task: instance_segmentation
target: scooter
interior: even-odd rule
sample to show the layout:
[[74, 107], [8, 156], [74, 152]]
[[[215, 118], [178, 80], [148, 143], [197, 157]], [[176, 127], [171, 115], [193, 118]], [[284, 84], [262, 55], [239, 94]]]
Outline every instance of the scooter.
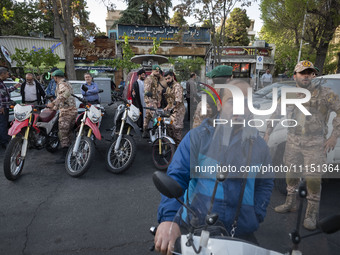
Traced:
[[[58, 129], [58, 124], [59, 112], [53, 110], [47, 109], [45, 105], [36, 105], [36, 106], [20, 104], [16, 104], [14, 108], [14, 117], [15, 119], [7, 134], [13, 137], [6, 148], [4, 160], [4, 174], [7, 179], [13, 181], [19, 178], [23, 168], [27, 153], [27, 150], [32, 148], [37, 149], [41, 149], [46, 148], [46, 150], [53, 153], [57, 151], [59, 146]], [[39, 113], [42, 108], [43, 110]]]
[[148, 130], [149, 132], [150, 139], [152, 143], [152, 159], [154, 164], [157, 169], [161, 170], [165, 170], [169, 165], [175, 152], [176, 148], [174, 140], [171, 137], [167, 136], [167, 125], [173, 124], [170, 116], [170, 112], [166, 112], [162, 109], [158, 109], [147, 107], [143, 107], [155, 112], [154, 116], [150, 122], [152, 123]]
[[[170, 198], [174, 198], [183, 206], [179, 210], [179, 214], [175, 221], [182, 219], [182, 212], [185, 211], [186, 217], [189, 221], [188, 228], [188, 234], [180, 236], [178, 245], [175, 244], [175, 250], [173, 254], [195, 255], [196, 254], [214, 254], [218, 255], [222, 254], [267, 255], [284, 255], [281, 253], [266, 249], [243, 240], [234, 237], [232, 232], [230, 236], [224, 227], [218, 220], [218, 214], [211, 213], [210, 209], [206, 215], [199, 215], [199, 210], [195, 210], [179, 199], [183, 196], [182, 186], [163, 172], [158, 171], [153, 174], [153, 180], [154, 184], [160, 193]], [[302, 208], [303, 204], [303, 199], [301, 199], [297, 220], [296, 229], [289, 235], [293, 244], [292, 250], [284, 254], [286, 255], [303, 255], [298, 246], [302, 239], [321, 233], [331, 234], [340, 230], [340, 214], [325, 218], [319, 221], [318, 225], [319, 231], [313, 233], [305, 236], [300, 236], [299, 231], [301, 223]], [[305, 183], [301, 182], [299, 189], [300, 197], [305, 198], [307, 194]], [[221, 174], [216, 177], [216, 183], [225, 181], [225, 177]], [[216, 193], [215, 188], [211, 198], [209, 207], [212, 208]], [[149, 232], [156, 234], [156, 228], [152, 227]], [[205, 219], [203, 225], [198, 223], [199, 219]], [[155, 249], [152, 246], [151, 250]]]
[[66, 155], [65, 163], [65, 167], [68, 174], [73, 177], [78, 177], [83, 175], [90, 167], [94, 159], [95, 151], [94, 139], [101, 140], [101, 134], [99, 129], [102, 117], [104, 113], [104, 108], [99, 105], [93, 105], [89, 104], [86, 100], [75, 95], [71, 94], [72, 96], [76, 98], [85, 105], [85, 111], [78, 116], [76, 120], [76, 128], [77, 134], [76, 139], [69, 148]]
[[117, 108], [115, 113], [114, 120], [114, 124], [110, 131], [112, 131], [111, 136], [111, 144], [108, 149], [106, 155], [106, 163], [107, 169], [111, 172], [115, 174], [121, 173], [125, 171], [130, 167], [133, 162], [136, 155], [137, 150], [136, 143], [134, 139], [131, 134], [131, 129], [133, 129], [137, 135], [137, 136], [141, 137], [141, 133], [139, 128], [136, 123], [140, 115], [139, 109], [133, 105], [123, 98], [115, 95], [115, 99], [122, 102]]

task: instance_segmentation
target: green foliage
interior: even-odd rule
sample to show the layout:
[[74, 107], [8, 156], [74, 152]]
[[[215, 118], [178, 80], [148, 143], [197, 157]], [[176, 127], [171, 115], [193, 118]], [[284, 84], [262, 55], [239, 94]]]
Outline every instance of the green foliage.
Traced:
[[23, 68], [27, 71], [29, 71], [35, 73], [42, 74], [44, 70], [45, 71], [49, 70], [52, 67], [58, 64], [60, 59], [58, 55], [54, 54], [51, 49], [47, 49], [47, 50], [43, 48], [36, 49], [38, 48], [34, 48], [30, 51], [29, 52], [26, 48], [22, 50], [16, 48], [15, 53], [11, 56], [13, 60], [17, 62], [17, 66]]
[[121, 12], [122, 15], [120, 19], [114, 23], [113, 27], [118, 24], [130, 24], [151, 25], [165, 25], [167, 20], [169, 20], [169, 9], [172, 5], [172, 0], [148, 0], [144, 1], [136, 0], [125, 0], [128, 4], [127, 9]]
[[169, 63], [171, 63], [176, 71], [176, 77], [179, 82], [181, 81], [188, 80], [190, 77], [190, 73], [193, 72], [199, 73], [202, 65], [206, 65], [204, 59], [198, 57], [198, 58], [193, 59], [173, 58], [169, 58]]
[[8, 35], [31, 36], [36, 36], [41, 33], [49, 37], [53, 37], [53, 15], [49, 12], [43, 12], [39, 10], [39, 1], [29, 0], [31, 1], [20, 2], [8, 0], [2, 0], [0, 4], [0, 9], [2, 10], [2, 14], [0, 17], [1, 24], [0, 29], [0, 35]]
[[153, 40], [153, 47], [151, 52], [149, 53], [152, 54], [157, 54], [157, 52], [160, 46], [163, 41], [161, 38], [159, 41], [155, 38]]
[[187, 23], [185, 19], [184, 18], [182, 13], [178, 11], [177, 10], [174, 14], [174, 15], [170, 20], [170, 25], [181, 27], [187, 25]]
[[127, 72], [131, 71], [131, 70], [139, 67], [139, 64], [134, 64], [136, 63], [131, 62], [131, 58], [135, 55], [133, 52], [128, 40], [128, 36], [124, 32], [124, 41], [117, 42], [121, 45], [123, 54], [123, 58], [122, 59], [118, 58], [105, 60], [100, 60], [95, 63], [95, 65], [102, 65], [109, 66], [114, 68], [121, 69], [125, 70]]
[[251, 25], [250, 19], [248, 17], [246, 13], [246, 10], [243, 10], [239, 8], [234, 8], [226, 22], [225, 30], [226, 44], [232, 46], [248, 46], [250, 41], [249, 41], [247, 28]]

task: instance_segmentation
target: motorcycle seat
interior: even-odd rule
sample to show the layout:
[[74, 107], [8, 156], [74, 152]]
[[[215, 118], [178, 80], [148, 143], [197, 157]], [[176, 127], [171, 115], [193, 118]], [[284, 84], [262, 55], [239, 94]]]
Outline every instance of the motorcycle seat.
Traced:
[[56, 111], [48, 109], [46, 109], [39, 114], [39, 118], [41, 122], [47, 122], [51, 121], [56, 114]]

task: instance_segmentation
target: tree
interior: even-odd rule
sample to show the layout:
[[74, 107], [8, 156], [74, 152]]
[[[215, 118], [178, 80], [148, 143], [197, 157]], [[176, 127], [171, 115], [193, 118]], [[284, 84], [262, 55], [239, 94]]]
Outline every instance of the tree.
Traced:
[[[241, 7], [246, 6], [250, 6], [252, 1], [242, 0], [182, 0], [182, 3], [174, 7], [174, 9], [180, 12], [185, 16], [194, 16], [198, 21], [203, 22], [209, 19], [211, 23], [212, 45], [212, 52], [214, 56], [214, 64], [221, 64], [221, 46], [224, 45], [225, 33], [225, 28], [226, 20], [230, 12], [234, 7], [236, 3], [240, 3]], [[219, 31], [217, 31], [217, 28], [220, 24], [221, 26]]]
[[42, 34], [48, 37], [53, 37], [53, 16], [49, 13], [44, 13], [39, 10], [39, 2], [33, 0], [22, 2], [17, 2], [9, 0], [3, 0], [0, 4], [0, 8], [2, 11], [2, 15], [0, 18], [1, 23], [0, 30], [0, 35], [8, 35], [31, 36], [36, 36]]
[[178, 11], [177, 10], [174, 14], [174, 15], [170, 20], [170, 25], [175, 26], [182, 27], [187, 25], [187, 23], [182, 13]]
[[54, 18], [54, 23], [59, 34], [64, 47], [65, 57], [65, 67], [67, 75], [69, 79], [75, 79], [76, 77], [74, 64], [73, 43], [75, 35], [80, 35], [86, 38], [93, 36], [97, 33], [97, 29], [94, 23], [89, 22], [89, 13], [85, 10], [86, 4], [86, 0], [40, 0], [40, 7], [43, 12], [53, 12]]
[[50, 48], [49, 49], [41, 48], [35, 48], [35, 47], [30, 51], [28, 51], [27, 48], [23, 49], [15, 49], [15, 53], [11, 56], [13, 60], [17, 62], [17, 66], [23, 68], [27, 71], [29, 71], [33, 73], [38, 73], [41, 77], [43, 72], [48, 70], [59, 62], [60, 59], [58, 55], [54, 54]]
[[205, 60], [199, 57], [194, 59], [173, 58], [169, 58], [169, 63], [171, 63], [174, 67], [176, 71], [176, 78], [178, 82], [187, 80], [191, 77], [189, 76], [191, 72], [199, 73], [202, 65], [205, 65]]
[[239, 8], [234, 8], [226, 22], [225, 31], [226, 43], [227, 45], [236, 46], [248, 46], [250, 41], [249, 42], [247, 27], [248, 29], [251, 24], [250, 20], [246, 14], [246, 10], [243, 10]]
[[[322, 73], [328, 49], [336, 29], [340, 24], [340, 2], [336, 0], [307, 0], [293, 0], [263, 0], [260, 5], [262, 16], [266, 30], [272, 32], [272, 34], [291, 36], [295, 43], [290, 46], [292, 47], [299, 48], [301, 37], [304, 42], [309, 44], [308, 56], [301, 58], [315, 58], [315, 64]], [[306, 13], [306, 23], [304, 35], [302, 37], [302, 31], [304, 16]]]
[[121, 12], [122, 15], [120, 19], [114, 23], [114, 26], [118, 24], [129, 24], [150, 25], [165, 25], [167, 20], [169, 20], [169, 9], [172, 5], [172, 0], [148, 0], [144, 1], [136, 0], [125, 0], [128, 4], [127, 9]]

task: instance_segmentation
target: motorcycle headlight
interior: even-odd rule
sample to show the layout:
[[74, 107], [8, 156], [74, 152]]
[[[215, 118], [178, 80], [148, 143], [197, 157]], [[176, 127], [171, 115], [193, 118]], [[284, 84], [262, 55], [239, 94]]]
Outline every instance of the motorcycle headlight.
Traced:
[[98, 116], [95, 114], [91, 115], [89, 115], [90, 120], [94, 123], [97, 123], [99, 120], [101, 116]]
[[14, 116], [16, 120], [21, 121], [25, 120], [27, 118], [26, 115], [27, 117], [26, 113], [14, 113]]
[[129, 114], [129, 117], [133, 120], [131, 121], [136, 122], [138, 120], [139, 116], [139, 114], [133, 113], [131, 114]]

